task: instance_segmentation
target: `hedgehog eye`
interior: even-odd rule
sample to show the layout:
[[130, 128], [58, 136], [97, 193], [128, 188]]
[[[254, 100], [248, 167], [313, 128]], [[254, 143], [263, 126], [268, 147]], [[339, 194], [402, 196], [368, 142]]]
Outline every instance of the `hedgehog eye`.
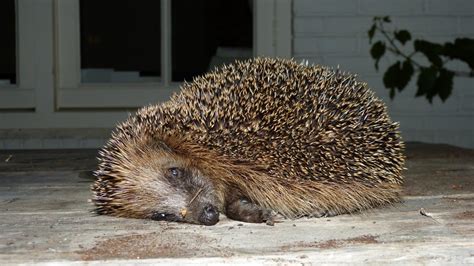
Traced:
[[172, 167], [174, 168], [169, 168], [168, 171], [169, 175], [174, 178], [180, 178], [182, 175], [182, 170], [179, 168], [178, 168]]
[[162, 213], [156, 212], [152, 214], [151, 218], [152, 220], [161, 221], [176, 221], [178, 220], [176, 215], [166, 213]]

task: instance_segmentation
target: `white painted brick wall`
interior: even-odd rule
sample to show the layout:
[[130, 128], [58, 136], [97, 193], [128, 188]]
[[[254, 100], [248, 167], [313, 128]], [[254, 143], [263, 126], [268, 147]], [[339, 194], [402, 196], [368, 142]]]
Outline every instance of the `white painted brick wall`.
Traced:
[[351, 15], [358, 11], [358, 5], [357, 1], [351, 0], [321, 0], [317, 1], [311, 0], [299, 0], [297, 4], [294, 5], [294, 12], [298, 14], [326, 14], [330, 13], [339, 14], [347, 14]]
[[472, 0], [426, 0], [426, 14], [439, 14], [451, 16], [454, 15], [465, 15], [472, 16], [474, 13], [474, 6]]
[[[446, 143], [466, 147], [474, 148], [474, 78], [455, 78], [453, 95], [444, 104], [437, 98], [430, 105], [425, 98], [415, 98], [416, 87], [413, 79], [406, 91], [397, 95], [393, 101], [389, 99], [388, 90], [384, 88], [382, 80], [383, 71], [394, 61], [393, 57], [385, 58], [380, 62], [381, 72], [375, 72], [374, 63], [369, 53], [370, 45], [368, 44], [367, 31], [371, 25], [372, 17], [389, 15], [392, 19], [392, 24], [400, 29], [407, 28], [415, 38], [421, 38], [438, 42], [453, 40], [457, 37], [467, 37], [474, 38], [474, 0], [330, 0], [293, 0], [293, 55], [298, 60], [307, 59], [311, 62], [335, 67], [339, 65], [340, 69], [357, 73], [361, 80], [366, 81], [376, 92], [378, 96], [386, 101], [392, 118], [400, 122], [404, 140], [440, 143]], [[469, 70], [465, 64], [454, 62], [448, 65], [456, 70]]]
[[465, 17], [460, 17], [459, 20], [459, 28], [458, 33], [461, 34], [474, 34], [474, 17], [472, 16], [467, 16]]
[[373, 15], [378, 16], [382, 13], [387, 13], [387, 10], [389, 10], [391, 15], [416, 15], [422, 13], [424, 9], [424, 0], [360, 0], [359, 2], [360, 4], [359, 13], [366, 15]]

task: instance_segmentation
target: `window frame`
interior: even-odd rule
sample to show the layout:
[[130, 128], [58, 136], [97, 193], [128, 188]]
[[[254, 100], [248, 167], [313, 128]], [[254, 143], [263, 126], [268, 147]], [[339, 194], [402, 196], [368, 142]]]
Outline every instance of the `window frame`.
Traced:
[[[112, 128], [119, 121], [124, 119], [137, 108], [149, 103], [155, 103], [166, 100], [172, 92], [178, 90], [179, 82], [164, 81], [160, 84], [143, 83], [133, 87], [131, 83], [117, 84], [109, 84], [81, 88], [72, 86], [68, 87], [63, 76], [68, 74], [66, 69], [75, 69], [79, 71], [77, 58], [73, 65], [62, 57], [66, 53], [65, 46], [60, 49], [59, 44], [68, 37], [58, 35], [64, 28], [59, 28], [61, 5], [78, 5], [78, 0], [16, 0], [17, 24], [17, 84], [9, 86], [0, 86], [0, 130], [23, 129]], [[254, 16], [254, 56], [267, 56], [290, 57], [292, 52], [291, 21], [292, 0], [255, 0], [253, 4]], [[165, 7], [161, 10], [169, 10], [171, 0], [161, 0]], [[170, 68], [164, 67], [162, 76], [170, 77]], [[163, 44], [162, 49], [172, 51], [170, 42]], [[170, 61], [169, 53], [165, 53], [163, 58]], [[170, 16], [162, 16], [169, 24]], [[107, 103], [103, 103], [103, 98], [107, 99]], [[76, 43], [77, 52], [80, 44]], [[79, 33], [76, 29], [78, 41]], [[168, 36], [171, 32], [164, 32]]]
[[35, 11], [45, 12], [32, 1], [27, 1], [15, 0], [15, 24], [16, 38], [15, 42], [16, 50], [16, 72], [17, 80], [16, 84], [4, 85], [0, 85], [0, 110], [33, 110], [36, 106], [35, 92], [36, 90], [35, 75], [36, 70], [34, 66], [36, 59], [41, 59], [41, 55], [38, 50], [39, 48], [34, 44], [38, 42], [34, 33], [43, 29], [45, 25], [41, 23], [40, 18]]
[[56, 38], [56, 77], [57, 104], [56, 109], [99, 108], [134, 108], [166, 99], [179, 87], [180, 83], [171, 81], [171, 0], [161, 0], [161, 74], [159, 82], [121, 83], [81, 83], [80, 48], [80, 31], [79, 0], [56, 0], [54, 4], [55, 14], [54, 30]]
[[[171, 0], [161, 0], [161, 72], [160, 82], [126, 83], [80, 83], [80, 37], [79, 0], [62, 0], [55, 2], [55, 31], [57, 47], [56, 52], [57, 78], [56, 82], [57, 98], [57, 109], [66, 108], [134, 108], [166, 99], [179, 88], [182, 82], [172, 82], [171, 77], [172, 62], [171, 57], [172, 52], [171, 35]], [[281, 34], [274, 36], [277, 32], [286, 31], [291, 31], [291, 23], [290, 16], [286, 14], [291, 8], [291, 2], [278, 0], [253, 1], [254, 19], [254, 34], [253, 55], [289, 55], [291, 51], [291, 39]], [[269, 18], [264, 20], [258, 18]]]

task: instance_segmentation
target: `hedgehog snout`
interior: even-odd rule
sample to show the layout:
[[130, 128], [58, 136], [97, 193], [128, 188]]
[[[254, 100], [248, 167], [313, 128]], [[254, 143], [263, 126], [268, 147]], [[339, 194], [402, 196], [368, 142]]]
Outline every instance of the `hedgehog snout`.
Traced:
[[215, 225], [219, 220], [219, 213], [217, 207], [216, 207], [213, 205], [209, 204], [205, 206], [204, 207], [198, 219], [200, 223], [206, 225], [210, 226], [211, 225]]

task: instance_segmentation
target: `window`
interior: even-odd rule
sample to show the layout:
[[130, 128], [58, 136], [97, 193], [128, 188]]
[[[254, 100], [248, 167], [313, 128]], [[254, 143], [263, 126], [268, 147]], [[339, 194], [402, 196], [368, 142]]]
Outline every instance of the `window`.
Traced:
[[91, 0], [73, 0], [69, 1], [56, 1], [56, 21], [58, 70], [58, 109], [65, 108], [132, 108], [167, 99], [179, 86], [183, 80], [191, 81], [194, 76], [202, 74], [223, 64], [232, 62], [236, 59], [245, 59], [254, 56], [254, 2], [247, 0], [231, 0], [227, 1], [213, 0], [164, 0], [160, 1], [146, 0], [95, 1]]
[[0, 43], [0, 86], [5, 85], [16, 84], [17, 77], [16, 76], [16, 62], [17, 58], [16, 53], [16, 23], [15, 0], [5, 0], [0, 2], [0, 31], [2, 35]]
[[47, 34], [41, 34], [48, 20], [43, 18], [38, 15], [44, 11], [41, 1], [33, 1], [5, 0], [0, 2], [0, 30], [2, 37], [0, 43], [0, 111], [4, 110], [13, 111], [34, 111], [36, 107], [36, 103], [35, 90], [38, 83], [34, 81], [39, 75], [36, 71], [36, 66], [45, 59], [46, 53], [40, 51], [46, 39], [52, 37]]
[[[226, 1], [210, 0], [137, 0], [133, 1], [119, 0], [52, 0], [42, 1], [20, 0], [2, 0], [0, 4], [0, 27], [5, 37], [2, 43], [0, 68], [0, 128], [99, 128], [110, 127], [127, 116], [127, 112], [147, 104], [166, 100], [182, 83], [215, 67], [234, 60], [263, 55], [291, 57], [291, 0], [230, 0]], [[120, 30], [128, 30], [126, 35]]]
[[171, 5], [172, 55], [171, 61], [172, 71], [172, 81], [181, 81], [186, 80], [190, 81], [195, 76], [203, 74], [223, 64], [232, 62], [236, 59], [244, 59], [252, 57], [253, 31], [252, 1], [244, 0], [230, 0], [226, 1], [216, 0], [173, 0]]
[[159, 82], [161, 73], [161, 35], [160, 2], [155, 0], [103, 0], [99, 1], [91, 0], [80, 0], [80, 49], [81, 83], [122, 82]]

